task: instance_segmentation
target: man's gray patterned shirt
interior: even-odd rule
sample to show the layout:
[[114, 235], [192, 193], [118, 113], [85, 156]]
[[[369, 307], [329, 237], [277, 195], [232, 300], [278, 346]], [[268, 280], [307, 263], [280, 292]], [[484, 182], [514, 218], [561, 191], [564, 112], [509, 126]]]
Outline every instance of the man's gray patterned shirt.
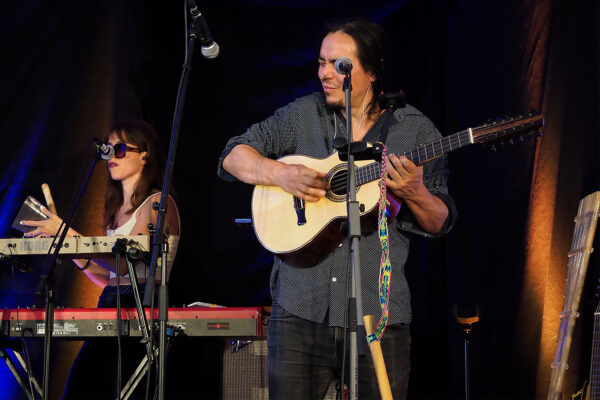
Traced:
[[[219, 161], [218, 175], [226, 180], [235, 180], [222, 166], [223, 160], [236, 145], [243, 144], [251, 146], [264, 156], [275, 159], [291, 154], [298, 154], [318, 158], [326, 158], [334, 152], [332, 144], [334, 137], [346, 137], [346, 122], [340, 111], [326, 107], [323, 93], [314, 93], [298, 99], [279, 109], [269, 118], [253, 125], [242, 135], [230, 138]], [[271, 292], [274, 300], [286, 310], [299, 317], [316, 322], [341, 327], [346, 325], [346, 299], [350, 289], [349, 278], [351, 271], [351, 265], [348, 241], [344, 241], [342, 245], [323, 260], [309, 268], [297, 268], [289, 265], [276, 256], [271, 277]], [[409, 323], [411, 318], [410, 293], [404, 274], [404, 268], [408, 256], [410, 236], [414, 234], [432, 237], [417, 225], [408, 207], [404, 206], [397, 218], [389, 222], [389, 241], [392, 275], [390, 287], [389, 324]], [[401, 153], [438, 139], [442, 136], [430, 120], [413, 106], [396, 109], [386, 142], [388, 153]], [[378, 290], [380, 262], [382, 252], [377, 232], [364, 233], [360, 241], [360, 256], [363, 314], [372, 314], [377, 321], [381, 313]], [[423, 180], [429, 191], [440, 198], [448, 206], [449, 215], [438, 237], [448, 232], [456, 219], [456, 211], [453, 200], [448, 195], [446, 161], [444, 156], [424, 164]], [[367, 134], [363, 140], [373, 142], [378, 140], [385, 116], [381, 116]]]

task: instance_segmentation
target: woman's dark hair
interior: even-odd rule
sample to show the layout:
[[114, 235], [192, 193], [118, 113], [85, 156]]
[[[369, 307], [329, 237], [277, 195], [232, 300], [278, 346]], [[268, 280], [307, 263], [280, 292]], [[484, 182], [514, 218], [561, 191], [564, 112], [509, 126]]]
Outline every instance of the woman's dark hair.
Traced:
[[324, 33], [322, 33], [321, 42], [329, 33], [342, 32], [352, 37], [356, 44], [357, 48], [357, 55], [359, 60], [366, 72], [372, 73], [375, 77], [372, 87], [374, 95], [371, 102], [368, 107], [368, 113], [374, 113], [377, 109], [377, 100], [378, 96], [384, 89], [384, 69], [385, 63], [388, 58], [387, 50], [387, 44], [388, 40], [385, 31], [379, 24], [360, 18], [350, 18], [350, 19], [331, 21], [326, 24]]
[[[153, 193], [160, 191], [164, 175], [165, 161], [163, 153], [161, 149], [159, 136], [154, 127], [145, 121], [138, 119], [130, 119], [119, 122], [113, 126], [106, 139], [114, 132], [121, 141], [129, 143], [140, 149], [141, 151], [146, 152], [146, 162], [131, 198], [131, 208], [125, 213], [130, 214], [140, 206], [147, 197]], [[124, 202], [121, 182], [112, 180], [109, 174], [106, 193], [104, 219], [104, 223], [105, 227], [114, 229], [116, 224], [116, 216], [119, 209]]]

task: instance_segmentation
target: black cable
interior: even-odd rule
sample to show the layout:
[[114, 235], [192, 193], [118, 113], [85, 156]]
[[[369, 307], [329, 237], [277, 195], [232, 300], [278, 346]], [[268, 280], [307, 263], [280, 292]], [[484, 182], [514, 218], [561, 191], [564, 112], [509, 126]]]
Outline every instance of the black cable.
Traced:
[[[25, 367], [28, 378], [31, 393], [34, 400], [36, 397], [36, 393], [33, 388], [33, 371], [32, 371], [30, 358], [28, 348], [26, 344], [24, 333], [25, 333], [24, 328], [21, 332], [21, 341], [24, 353], [25, 353]], [[17, 317], [18, 313], [17, 311]], [[18, 317], [17, 318], [18, 323]]]
[[[151, 300], [150, 315], [150, 320], [149, 325], [150, 329], [150, 333], [149, 337], [150, 341], [150, 347], [154, 355], [154, 328], [153, 330], [154, 324], [154, 296]], [[150, 384], [152, 373], [151, 374], [153, 364], [152, 360], [149, 360], [148, 371], [147, 369], [146, 386], [146, 390], [145, 399], [148, 400], [149, 393], [150, 389]], [[156, 386], [158, 383], [157, 377], [155, 377], [156, 381], [155, 386], [153, 399], [155, 399], [158, 394], [158, 391]], [[154, 357], [154, 362], [157, 362], [157, 359]], [[156, 370], [156, 374], [158, 374], [158, 367]], [[145, 275], [148, 276], [148, 274]]]
[[[159, 368], [155, 368], [155, 382], [154, 395], [154, 399], [157, 399], [159, 392], [159, 387], [158, 389], [159, 381]], [[150, 314], [151, 314], [150, 318], [151, 324], [152, 329], [154, 326], [154, 316], [155, 300], [154, 302], [155, 297], [153, 296], [151, 300], [150, 309]], [[151, 339], [151, 343], [153, 346], [154, 340], [154, 330], [153, 328], [152, 330]], [[158, 358], [155, 358], [155, 362], [158, 366]], [[148, 385], [149, 383], [149, 377], [148, 379]], [[150, 377], [150, 374], [147, 376]]]
[[[33, 378], [31, 368], [31, 363], [29, 358], [29, 354], [28, 350], [27, 345], [24, 339], [24, 329], [21, 329], [21, 344], [23, 348], [25, 355], [25, 371], [27, 375], [31, 393], [33, 398], [35, 399], [35, 393], [33, 387]], [[11, 265], [11, 280], [15, 296], [16, 315], [17, 327], [20, 323], [19, 315], [20, 305], [18, 293], [16, 285], [15, 276], [14, 266]]]
[[117, 299], [117, 316], [116, 320], [117, 324], [116, 330], [118, 351], [117, 354], [117, 368], [116, 391], [116, 399], [119, 400], [121, 397], [121, 386], [122, 364], [121, 321], [121, 306], [120, 283], [120, 261], [121, 256], [118, 251], [115, 255], [116, 260], [115, 273], [116, 271]]
[[[348, 333], [349, 317], [349, 313], [348, 302], [345, 302], [345, 311], [344, 309], [345, 321], [343, 331], [342, 361], [342, 365], [340, 381], [340, 388], [337, 394], [339, 396], [337, 400], [343, 400], [344, 387], [345, 375], [346, 363], [347, 343]], [[346, 274], [346, 299], [348, 299], [351, 291], [350, 280], [351, 282], [351, 273], [347, 269]], [[352, 268], [351, 264], [349, 268]]]
[[183, 63], [187, 63], [188, 57], [188, 0], [183, 0], [184, 6], [184, 25], [185, 49], [184, 58], [185, 62]]

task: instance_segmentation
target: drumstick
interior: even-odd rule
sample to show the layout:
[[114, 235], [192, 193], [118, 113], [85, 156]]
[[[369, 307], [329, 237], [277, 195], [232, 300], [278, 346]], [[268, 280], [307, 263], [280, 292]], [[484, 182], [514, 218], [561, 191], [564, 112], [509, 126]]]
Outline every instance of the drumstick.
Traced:
[[[392, 395], [389, 380], [386, 369], [381, 348], [381, 343], [377, 340], [373, 340], [369, 345], [374, 367], [382, 400], [392, 400]], [[373, 315], [364, 315], [363, 319], [367, 336], [373, 333]]]
[[43, 183], [41, 186], [45, 199], [47, 206], [50, 210], [52, 213], [57, 214], [57, 211], [51, 194], [49, 186], [47, 183]]

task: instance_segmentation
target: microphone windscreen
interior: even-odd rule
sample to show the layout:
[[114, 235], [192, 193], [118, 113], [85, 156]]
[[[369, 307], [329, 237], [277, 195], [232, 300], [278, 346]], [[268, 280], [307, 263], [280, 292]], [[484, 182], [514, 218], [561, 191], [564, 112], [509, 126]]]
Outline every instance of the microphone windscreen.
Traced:
[[334, 64], [334, 67], [337, 73], [344, 75], [347, 74], [351, 71], [353, 67], [352, 62], [349, 58], [345, 57], [341, 57], [336, 60]]
[[106, 151], [101, 153], [101, 158], [105, 160], [109, 160], [113, 158], [114, 154], [114, 147], [108, 144], [106, 144]]
[[213, 41], [211, 45], [209, 46], [202, 46], [201, 48], [201, 52], [205, 58], [212, 59], [216, 58], [219, 54], [220, 49], [217, 43]]

